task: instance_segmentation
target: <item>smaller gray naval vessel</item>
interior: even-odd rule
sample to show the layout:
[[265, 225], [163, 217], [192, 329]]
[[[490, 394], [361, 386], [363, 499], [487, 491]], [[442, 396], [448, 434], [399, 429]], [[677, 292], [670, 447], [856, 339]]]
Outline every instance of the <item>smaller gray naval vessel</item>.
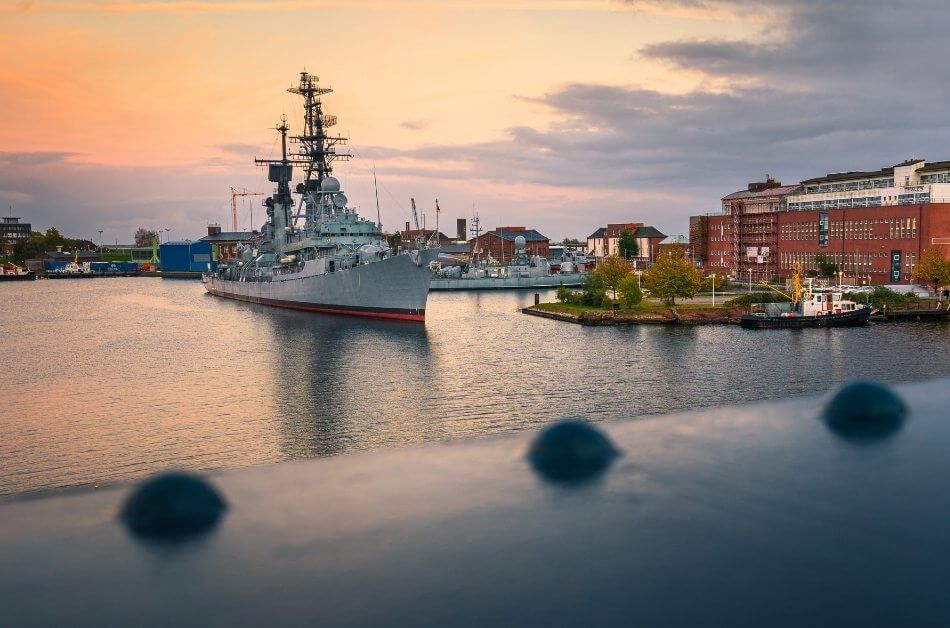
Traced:
[[[323, 114], [321, 97], [333, 90], [318, 85], [318, 77], [302, 71], [299, 84], [287, 90], [304, 98], [304, 124], [301, 134], [289, 137], [298, 146], [294, 155], [287, 154], [288, 128], [285, 116], [276, 128], [281, 140], [281, 159], [255, 159], [255, 164], [268, 166], [268, 180], [276, 185], [276, 191], [265, 200], [267, 219], [258, 238], [238, 249], [236, 257], [203, 274], [204, 287], [209, 294], [265, 305], [317, 312], [424, 322], [426, 302], [432, 276], [431, 265], [439, 251], [420, 242], [419, 249], [404, 252], [392, 251], [382, 233], [382, 224], [361, 218], [350, 206], [338, 180], [331, 175], [333, 161], [349, 159], [350, 155], [337, 149], [347, 138], [327, 134], [326, 129], [336, 123], [336, 117]], [[291, 191], [294, 166], [302, 166], [303, 180], [293, 189], [300, 199], [296, 201]]]

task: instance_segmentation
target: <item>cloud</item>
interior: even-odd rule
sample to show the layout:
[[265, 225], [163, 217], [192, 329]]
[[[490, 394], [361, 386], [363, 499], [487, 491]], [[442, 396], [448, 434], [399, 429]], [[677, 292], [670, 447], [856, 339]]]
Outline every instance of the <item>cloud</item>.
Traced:
[[[356, 152], [360, 159], [339, 168], [350, 198], [369, 209], [375, 194], [367, 163], [377, 163], [383, 217], [387, 226], [403, 224], [409, 196], [440, 198], [444, 218], [470, 215], [473, 200], [486, 223], [518, 222], [537, 227], [549, 235], [587, 235], [596, 225], [626, 219], [652, 222], [665, 233], [684, 233], [690, 213], [717, 211], [721, 197], [768, 173], [788, 183], [832, 171], [879, 168], [915, 155], [931, 160], [950, 159], [950, 122], [943, 103], [950, 102], [950, 65], [943, 62], [950, 52], [950, 14], [935, 0], [913, 2], [786, 0], [731, 2], [723, 0], [675, 0], [625, 3], [630, 10], [662, 12], [687, 19], [715, 15], [752, 22], [756, 31], [743, 39], [732, 34], [749, 29], [705, 28], [703, 38], [656, 37], [631, 51], [646, 61], [698, 77], [700, 88], [684, 93], [666, 93], [619, 79], [614, 84], [568, 81], [527, 98], [550, 111], [549, 121], [509, 127], [500, 139], [459, 145], [437, 144], [411, 147], [369, 146]], [[200, 236], [204, 219], [227, 220], [230, 184], [259, 189], [263, 180], [245, 161], [258, 147], [228, 142], [217, 146], [222, 154], [198, 164], [142, 169], [91, 166], [74, 153], [0, 153], [0, 189], [32, 198], [27, 208], [40, 224], [57, 224], [80, 236], [108, 221], [129, 238], [135, 227], [161, 224]], [[424, 121], [406, 120], [402, 126], [410, 129]]]
[[0, 152], [0, 166], [16, 167], [31, 166], [42, 166], [61, 163], [79, 155], [79, 153], [50, 151], [44, 152]]
[[[583, 212], [616, 212], [626, 204], [632, 218], [641, 210], [653, 216], [667, 232], [685, 232], [687, 214], [718, 210], [718, 198], [770, 173], [789, 183], [831, 171], [880, 168], [914, 155], [934, 160], [950, 158], [950, 123], [943, 104], [950, 101], [950, 69], [942, 61], [950, 52], [945, 34], [950, 26], [950, 15], [932, 0], [896, 5], [880, 1], [763, 0], [752, 4], [714, 0], [684, 0], [662, 3], [661, 9], [716, 11], [770, 16], [754, 37], [656, 41], [641, 48], [640, 56], [710, 78], [703, 88], [683, 94], [670, 94], [635, 86], [577, 83], [563, 85], [529, 100], [550, 108], [560, 122], [550, 127], [531, 126], [511, 127], [503, 140], [459, 146], [434, 145], [404, 151], [378, 150], [375, 155], [408, 176], [482, 181], [487, 194], [499, 182], [522, 182], [564, 189], [612, 190], [614, 205], [579, 208]], [[675, 191], [667, 201], [644, 202], [645, 197], [659, 199], [662, 191]]]
[[252, 156], [259, 153], [261, 149], [260, 145], [249, 143], [225, 143], [216, 145], [216, 148], [223, 152], [229, 153], [245, 157]]
[[426, 128], [429, 126], [429, 122], [425, 120], [407, 120], [400, 123], [401, 127], [411, 130], [421, 130]]

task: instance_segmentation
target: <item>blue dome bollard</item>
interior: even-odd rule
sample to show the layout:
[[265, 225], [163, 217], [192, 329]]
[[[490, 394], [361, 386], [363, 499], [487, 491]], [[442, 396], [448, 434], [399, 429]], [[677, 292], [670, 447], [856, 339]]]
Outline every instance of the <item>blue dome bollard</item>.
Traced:
[[204, 479], [194, 474], [179, 472], [169, 472], [152, 477], [135, 489], [122, 508], [120, 518], [133, 533], [140, 537], [157, 540], [176, 540], [206, 532], [212, 529], [227, 509], [227, 505], [216, 489]]
[[823, 417], [827, 425], [833, 432], [846, 439], [861, 442], [867, 442], [884, 439], [895, 434], [901, 429], [908, 410], [906, 403], [890, 388], [877, 382], [866, 380], [857, 380], [844, 385], [837, 390], [824, 408]]
[[582, 482], [596, 478], [609, 467], [620, 452], [600, 430], [585, 421], [579, 420], [566, 420], [544, 428], [536, 438], [529, 449], [528, 458], [537, 472], [550, 481], [564, 483]]

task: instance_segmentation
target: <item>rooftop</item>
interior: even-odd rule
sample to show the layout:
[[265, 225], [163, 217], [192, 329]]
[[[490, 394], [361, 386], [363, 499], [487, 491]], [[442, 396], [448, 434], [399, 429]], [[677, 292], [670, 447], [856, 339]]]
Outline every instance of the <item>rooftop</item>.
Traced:
[[480, 237], [484, 237], [488, 235], [493, 235], [507, 241], [514, 241], [517, 236], [524, 237], [527, 242], [534, 242], [549, 241], [549, 239], [533, 229], [522, 229], [523, 230], [511, 231], [504, 230], [500, 232], [495, 230], [489, 231], [481, 235]]
[[245, 242], [258, 235], [256, 232], [245, 232], [220, 232], [202, 237], [200, 241], [215, 243], [216, 242]]
[[795, 190], [800, 187], [797, 183], [792, 185], [786, 185], [778, 186], [756, 191], [751, 191], [747, 189], [738, 191], [730, 194], [722, 198], [723, 201], [744, 199], [749, 198], [763, 198], [783, 196], [791, 193]]
[[634, 234], [635, 237], [640, 238], [666, 238], [667, 236], [658, 230], [654, 227], [650, 226], [644, 226], [638, 228]]

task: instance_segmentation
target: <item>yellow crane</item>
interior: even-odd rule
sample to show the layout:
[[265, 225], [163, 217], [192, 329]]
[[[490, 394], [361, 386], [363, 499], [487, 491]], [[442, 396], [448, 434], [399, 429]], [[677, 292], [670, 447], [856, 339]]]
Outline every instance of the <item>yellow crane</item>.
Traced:
[[772, 286], [765, 281], [758, 282], [763, 286], [794, 302], [800, 301], [802, 297], [802, 265], [799, 263], [796, 267], [796, 271], [792, 278], [793, 280], [793, 296], [783, 291]]
[[[236, 232], [238, 231], [237, 210], [236, 201], [237, 197], [266, 196], [268, 193], [249, 192], [245, 189], [238, 189], [230, 186], [231, 194], [232, 229], [232, 231]], [[253, 224], [249, 228], [253, 230]]]

